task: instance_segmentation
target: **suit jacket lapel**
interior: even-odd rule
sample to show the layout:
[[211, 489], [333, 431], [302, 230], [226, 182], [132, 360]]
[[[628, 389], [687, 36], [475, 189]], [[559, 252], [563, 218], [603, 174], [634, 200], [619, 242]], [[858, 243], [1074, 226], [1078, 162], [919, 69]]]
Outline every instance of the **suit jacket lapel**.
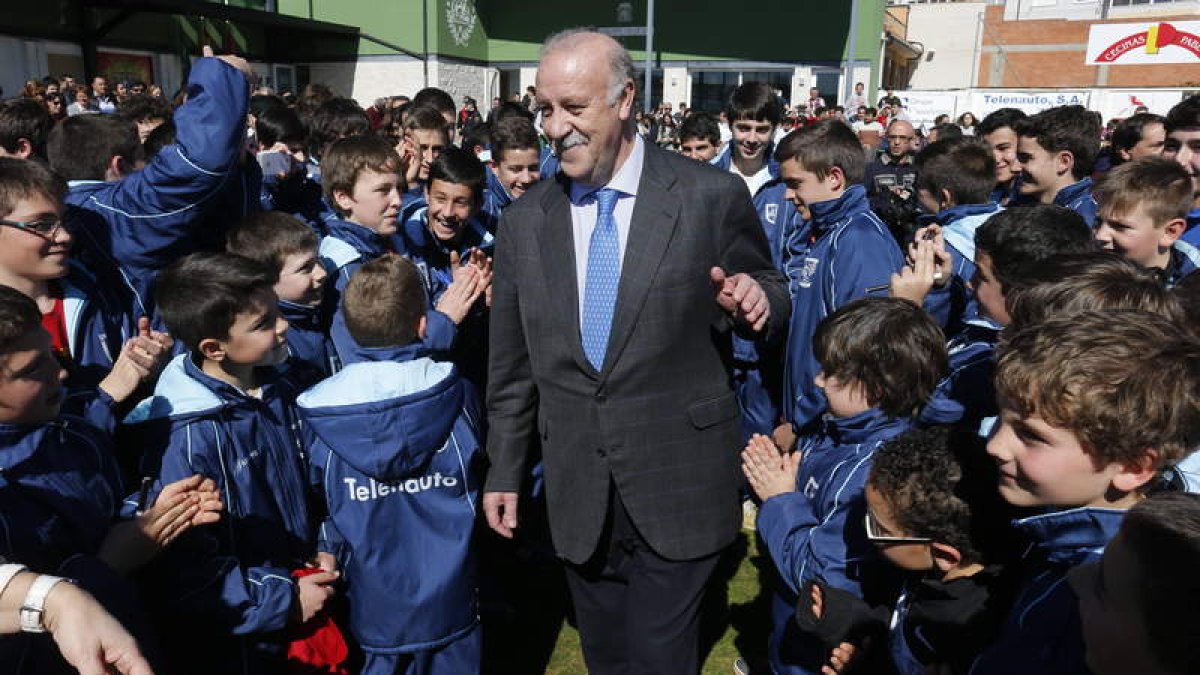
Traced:
[[548, 191], [544, 205], [546, 214], [539, 248], [542, 269], [551, 301], [553, 316], [561, 318], [570, 343], [573, 357], [582, 370], [594, 376], [597, 372], [591, 365], [583, 351], [579, 325], [580, 321], [579, 292], [577, 281], [573, 227], [568, 194], [570, 182], [560, 173], [555, 179], [559, 184], [556, 188]]
[[616, 305], [603, 369], [601, 375], [602, 380], [610, 372], [625, 346], [636, 323], [658, 269], [674, 233], [681, 205], [678, 196], [670, 190], [675, 181], [675, 175], [661, 155], [666, 152], [646, 143], [644, 161], [623, 261]]

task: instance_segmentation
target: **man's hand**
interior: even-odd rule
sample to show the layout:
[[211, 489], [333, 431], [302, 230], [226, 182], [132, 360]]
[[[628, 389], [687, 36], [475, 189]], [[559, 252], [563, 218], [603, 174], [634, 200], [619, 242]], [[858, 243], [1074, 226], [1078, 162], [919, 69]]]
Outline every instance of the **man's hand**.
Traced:
[[46, 599], [44, 621], [46, 627], [53, 637], [65, 660], [82, 675], [105, 675], [116, 672], [125, 675], [153, 675], [151, 668], [139, 651], [136, 640], [90, 594], [74, 585], [60, 582], [52, 588]]
[[755, 434], [751, 438], [742, 453], [742, 470], [755, 494], [763, 502], [774, 496], [796, 490], [796, 477], [801, 458], [800, 453], [796, 452], [781, 455], [779, 450], [769, 438], [760, 434]]
[[483, 508], [489, 527], [501, 536], [510, 539], [514, 536], [514, 531], [518, 526], [517, 508], [518, 500], [518, 492], [485, 492], [483, 499]]
[[770, 306], [765, 292], [756, 280], [744, 273], [727, 276], [724, 270], [718, 266], [710, 269], [710, 276], [716, 295], [716, 300], [719, 306], [736, 319], [744, 322], [757, 332], [763, 329], [770, 317]]

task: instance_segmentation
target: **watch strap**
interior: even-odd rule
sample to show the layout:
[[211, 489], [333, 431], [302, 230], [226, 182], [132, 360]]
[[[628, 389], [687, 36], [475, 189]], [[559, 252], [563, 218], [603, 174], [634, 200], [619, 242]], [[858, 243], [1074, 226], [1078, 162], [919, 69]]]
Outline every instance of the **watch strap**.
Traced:
[[44, 618], [44, 607], [46, 598], [51, 589], [60, 582], [65, 581], [65, 578], [46, 575], [40, 575], [32, 583], [22, 604], [19, 616], [20, 627], [23, 632], [36, 633], [45, 633]]
[[27, 567], [20, 564], [11, 563], [7, 564], [0, 564], [0, 596], [15, 577], [20, 572], [27, 570]]

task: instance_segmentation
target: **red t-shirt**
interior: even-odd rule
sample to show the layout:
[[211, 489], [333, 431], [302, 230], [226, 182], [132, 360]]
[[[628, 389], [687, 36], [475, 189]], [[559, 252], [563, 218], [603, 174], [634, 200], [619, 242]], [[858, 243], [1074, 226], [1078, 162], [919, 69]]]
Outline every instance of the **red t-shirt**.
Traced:
[[68, 336], [61, 288], [54, 284], [49, 289], [54, 301], [53, 308], [42, 315], [42, 326], [50, 336], [54, 352], [61, 358], [70, 359], [69, 340]]

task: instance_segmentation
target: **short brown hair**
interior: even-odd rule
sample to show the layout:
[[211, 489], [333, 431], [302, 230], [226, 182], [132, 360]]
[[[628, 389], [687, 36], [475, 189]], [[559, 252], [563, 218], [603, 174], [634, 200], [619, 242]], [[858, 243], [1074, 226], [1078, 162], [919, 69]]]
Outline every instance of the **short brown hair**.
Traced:
[[359, 345], [368, 348], [399, 346], [409, 344], [418, 338], [418, 322], [426, 313], [426, 295], [419, 271], [411, 261], [399, 255], [386, 255], [365, 264], [354, 273], [344, 290], [343, 311], [349, 333]]
[[20, 201], [38, 196], [44, 196], [57, 203], [61, 203], [67, 192], [67, 183], [38, 162], [10, 157], [0, 157], [0, 217], [6, 217], [16, 209]]
[[35, 302], [24, 294], [10, 287], [0, 285], [0, 353], [8, 352], [12, 343], [20, 339], [41, 327], [42, 315]]
[[1160, 157], [1146, 157], [1114, 167], [1097, 186], [1094, 195], [1102, 210], [1122, 215], [1132, 212], [1140, 204], [1153, 221], [1155, 227], [1161, 228], [1170, 220], [1186, 218], [1193, 202], [1193, 190], [1191, 178], [1185, 169], [1176, 162]]
[[508, 117], [492, 124], [490, 146], [493, 160], [499, 162], [503, 160], [503, 156], [507, 151], [526, 150], [531, 149], [536, 150], [540, 149], [537, 133], [531, 121], [523, 117]]
[[841, 169], [848, 184], [860, 183], [865, 173], [866, 162], [862, 146], [853, 131], [842, 121], [828, 118], [792, 131], [781, 141], [775, 154], [775, 160], [781, 163], [795, 158], [805, 169], [823, 180], [832, 168], [837, 167]]
[[417, 130], [439, 130], [448, 133], [445, 117], [435, 108], [429, 105], [415, 105], [407, 110], [404, 121], [404, 131]]
[[1087, 310], [1132, 309], [1153, 313], [1178, 323], [1183, 323], [1183, 311], [1177, 298], [1164, 287], [1159, 271], [1144, 268], [1110, 251], [1054, 255], [1027, 269], [1021, 285], [1010, 290], [1005, 297], [1010, 320], [1008, 328], [1014, 330], [1039, 322], [1049, 316], [1063, 316]]
[[870, 404], [893, 416], [911, 416], [929, 398], [939, 380], [948, 373], [948, 360], [943, 333], [936, 323], [919, 307], [908, 301], [894, 298], [866, 297], [847, 304], [828, 316], [818, 325], [813, 338], [814, 353], [825, 375], [862, 386]]
[[1013, 332], [1005, 331], [998, 350], [995, 384], [1000, 406], [1025, 418], [1035, 414], [1050, 424], [1071, 430], [1097, 465], [1138, 462], [1149, 448], [1157, 451], [1156, 468], [1177, 462], [1200, 442], [1200, 341], [1163, 316], [1137, 310], [1104, 310], [1048, 318]]
[[394, 172], [401, 173], [401, 160], [393, 146], [383, 138], [374, 134], [345, 137], [332, 143], [323, 157], [321, 167], [325, 198], [331, 206], [341, 212], [333, 195], [338, 191], [353, 193], [354, 187], [363, 170], [371, 170], [383, 173]]
[[286, 258], [291, 255], [317, 251], [318, 239], [312, 229], [295, 217], [279, 211], [264, 211], [249, 215], [234, 229], [227, 234], [226, 251], [254, 260], [273, 269], [277, 274], [281, 273]]

